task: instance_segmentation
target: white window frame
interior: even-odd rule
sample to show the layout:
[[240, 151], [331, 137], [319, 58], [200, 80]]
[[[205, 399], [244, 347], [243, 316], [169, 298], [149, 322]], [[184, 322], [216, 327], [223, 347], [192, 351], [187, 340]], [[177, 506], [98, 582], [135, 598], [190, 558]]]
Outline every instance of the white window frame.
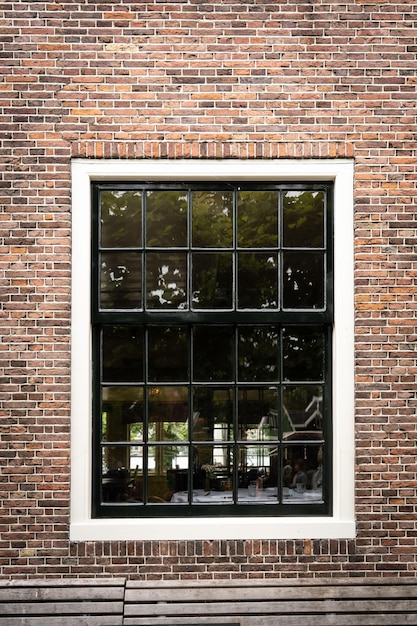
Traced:
[[[354, 372], [353, 187], [354, 165], [352, 160], [110, 160], [73, 159], [72, 164], [72, 308], [71, 334], [72, 344], [71, 367], [71, 488], [70, 539], [74, 541], [91, 540], [163, 540], [244, 539], [355, 538], [354, 495]], [[333, 443], [333, 514], [329, 516], [305, 517], [280, 517], [150, 518], [92, 519], [92, 407], [91, 292], [91, 182], [95, 181], [246, 180], [266, 181], [334, 181], [334, 300], [335, 320], [333, 338]]]

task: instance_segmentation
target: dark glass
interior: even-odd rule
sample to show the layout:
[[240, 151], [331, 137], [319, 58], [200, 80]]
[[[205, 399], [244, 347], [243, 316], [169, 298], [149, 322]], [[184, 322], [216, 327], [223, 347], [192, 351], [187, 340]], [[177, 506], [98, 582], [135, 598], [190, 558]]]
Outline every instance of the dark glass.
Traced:
[[257, 441], [275, 439], [278, 437], [278, 392], [276, 387], [240, 387], [238, 390], [238, 417], [239, 439], [244, 440], [252, 440]]
[[279, 374], [279, 367], [278, 332], [276, 328], [272, 326], [256, 326], [254, 327], [239, 327], [238, 332], [238, 377], [240, 381], [277, 381]]
[[284, 327], [282, 336], [283, 352], [283, 379], [290, 381], [322, 381], [324, 378], [324, 347], [325, 343], [323, 329], [316, 326], [305, 326], [295, 327]]
[[238, 230], [238, 234], [237, 238], [239, 247], [261, 248], [276, 247], [278, 240], [278, 191], [240, 191], [238, 198], [238, 218], [237, 222]]
[[195, 247], [201, 247], [205, 248], [214, 247], [224, 248], [233, 246], [233, 196], [232, 192], [219, 191], [194, 191], [192, 194], [192, 245]]
[[177, 386], [148, 387], [148, 436], [149, 440], [158, 441], [184, 441], [188, 440], [188, 392], [187, 387]]
[[207, 441], [215, 439], [225, 441], [233, 438], [233, 393], [232, 389], [226, 388], [202, 387], [195, 387], [193, 391], [193, 408], [192, 437], [194, 441]]
[[105, 382], [143, 382], [143, 332], [142, 328], [131, 326], [104, 326], [102, 330], [102, 380]]
[[284, 432], [289, 433], [288, 437], [304, 439], [308, 438], [313, 439], [321, 439], [323, 428], [323, 388], [319, 386], [295, 385], [293, 386], [285, 386], [283, 389], [283, 409], [282, 413], [285, 421], [283, 426]]
[[324, 246], [324, 222], [325, 196], [324, 192], [318, 191], [288, 191], [283, 194], [283, 245], [286, 247], [304, 247], [320, 248]]
[[142, 256], [140, 253], [116, 252], [108, 252], [100, 254], [100, 309], [137, 309], [142, 307]]
[[133, 191], [103, 190], [100, 195], [100, 246], [106, 248], [117, 248], [140, 247], [142, 239], [142, 196], [141, 191]]
[[192, 258], [193, 267], [192, 276], [192, 305], [194, 309], [228, 309], [232, 308], [233, 270], [232, 254], [228, 253], [193, 253]]
[[146, 242], [148, 247], [184, 247], [187, 243], [187, 193], [184, 191], [172, 191], [163, 190], [159, 191], [148, 191], [146, 205]]
[[124, 441], [142, 439], [143, 433], [143, 387], [132, 387], [106, 386], [102, 388], [101, 412], [102, 410], [102, 430], [101, 435], [102, 441]]
[[142, 448], [139, 446], [132, 447], [128, 446], [116, 446], [103, 446], [102, 451], [101, 502], [108, 503], [140, 503], [140, 497], [138, 485], [140, 481], [142, 462]]
[[146, 501], [150, 504], [168, 504], [172, 501], [175, 490], [188, 490], [188, 447], [179, 445], [157, 445], [159, 446], [149, 446], [148, 467], [147, 496]]
[[193, 342], [193, 377], [195, 381], [229, 381], [233, 380], [233, 369], [234, 335], [232, 326], [199, 326], [194, 329]]
[[163, 382], [188, 381], [188, 337], [186, 327], [173, 326], [151, 326], [148, 330], [148, 380], [155, 382]]
[[277, 254], [273, 253], [238, 253], [238, 308], [241, 309], [276, 309], [278, 305], [278, 271], [277, 273], [278, 261]]
[[147, 304], [147, 309], [180, 309], [182, 310], [187, 308], [187, 268], [186, 253], [148, 253], [146, 264], [146, 282]]
[[324, 253], [320, 252], [283, 252], [283, 309], [322, 309], [324, 305], [325, 279], [324, 278]]

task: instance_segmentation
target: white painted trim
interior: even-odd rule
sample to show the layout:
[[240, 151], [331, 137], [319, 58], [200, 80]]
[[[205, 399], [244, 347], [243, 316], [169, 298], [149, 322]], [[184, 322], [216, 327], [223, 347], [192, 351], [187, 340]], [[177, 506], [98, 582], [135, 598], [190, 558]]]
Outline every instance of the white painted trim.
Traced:
[[[71, 429], [71, 509], [70, 540], [155, 540], [240, 539], [353, 538], [355, 534], [354, 503], [354, 330], [353, 283], [353, 161], [342, 160], [92, 160], [74, 159], [72, 163], [72, 360]], [[333, 367], [334, 396], [333, 475], [333, 516], [310, 518], [255, 517], [203, 518], [91, 519], [91, 435], [92, 427], [91, 404], [91, 343], [90, 312], [91, 180], [168, 180], [182, 180], [333, 180], [335, 187], [335, 321]]]

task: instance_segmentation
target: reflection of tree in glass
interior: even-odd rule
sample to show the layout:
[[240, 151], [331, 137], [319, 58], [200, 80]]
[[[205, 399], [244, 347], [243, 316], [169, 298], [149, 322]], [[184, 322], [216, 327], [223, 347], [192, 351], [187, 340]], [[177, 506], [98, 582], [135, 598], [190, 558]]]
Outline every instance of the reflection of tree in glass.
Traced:
[[240, 253], [238, 257], [238, 308], [245, 308], [258, 309], [267, 308], [277, 308], [278, 296], [277, 255], [274, 253]]
[[141, 242], [141, 225], [142, 221], [141, 212], [142, 208], [141, 191], [118, 191], [114, 190], [110, 191], [105, 190], [101, 192], [100, 216], [101, 230], [101, 247], [130, 247], [139, 246]]
[[295, 191], [288, 191], [284, 194], [283, 201], [283, 244], [287, 247], [322, 247], [324, 244], [324, 192], [305, 191], [301, 192]]
[[291, 381], [320, 381], [324, 379], [324, 333], [322, 327], [312, 326], [307, 326], [303, 327], [288, 327], [284, 329], [282, 337], [283, 343], [283, 379]]
[[321, 252], [285, 252], [283, 258], [283, 308], [323, 308], [324, 304], [324, 254]]
[[192, 296], [193, 306], [196, 308], [230, 308], [232, 305], [232, 258], [231, 253], [194, 253], [193, 258]]
[[243, 327], [239, 329], [239, 344], [238, 353], [239, 379], [243, 381], [276, 381], [278, 377], [278, 332], [274, 327], [264, 326], [249, 328]]
[[148, 308], [171, 308], [184, 309], [187, 305], [186, 278], [186, 258], [184, 254], [179, 253], [166, 254], [162, 253], [160, 254], [148, 254], [147, 261], [147, 290], [148, 294], [147, 303]]
[[241, 247], [267, 248], [276, 246], [278, 238], [278, 192], [274, 191], [240, 191], [238, 201], [238, 245]]
[[194, 191], [192, 197], [192, 243], [194, 247], [231, 247], [233, 244], [233, 195], [231, 192], [219, 191], [206, 191], [198, 192]]
[[187, 195], [182, 191], [172, 191], [162, 190], [160, 191], [151, 191], [147, 192], [146, 216], [146, 233], [147, 245], [153, 247], [181, 247], [186, 245], [187, 239]]

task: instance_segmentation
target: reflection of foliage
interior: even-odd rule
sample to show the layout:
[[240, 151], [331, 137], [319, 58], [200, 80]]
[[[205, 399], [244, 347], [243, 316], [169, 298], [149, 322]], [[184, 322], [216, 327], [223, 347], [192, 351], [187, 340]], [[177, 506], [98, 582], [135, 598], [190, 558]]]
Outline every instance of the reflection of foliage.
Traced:
[[324, 334], [322, 328], [315, 326], [306, 326], [302, 327], [288, 327], [283, 330], [283, 380], [301, 381], [305, 380], [310, 381], [314, 380], [319, 381], [324, 379]]
[[229, 326], [200, 326], [195, 328], [194, 335], [194, 379], [200, 381], [229, 381], [233, 379], [233, 329]]
[[187, 273], [186, 268], [186, 258], [184, 254], [150, 253], [147, 258], [148, 267], [147, 272], [147, 287], [148, 291], [147, 304], [148, 308], [172, 308], [183, 309], [187, 307], [186, 277]]
[[239, 263], [238, 276], [239, 280], [238, 297], [239, 308], [250, 308], [254, 309], [269, 308], [276, 308], [278, 300], [277, 279], [277, 258], [276, 254], [266, 253], [240, 253], [238, 263]]
[[141, 199], [141, 191], [118, 191], [114, 190], [110, 191], [104, 190], [101, 194], [100, 219], [101, 221], [101, 245], [104, 247], [130, 247], [140, 245], [141, 235], [141, 224], [142, 220], [141, 213], [142, 208]]
[[264, 326], [256, 327], [242, 327], [239, 331], [239, 351], [238, 355], [239, 371], [239, 380], [246, 381], [270, 381], [277, 380], [278, 376], [278, 332], [274, 327]]
[[102, 332], [102, 348], [103, 360], [102, 373], [103, 381], [108, 382], [133, 382], [143, 380], [143, 358], [142, 329], [134, 326], [104, 326]]
[[262, 248], [275, 247], [277, 244], [278, 230], [278, 191], [242, 191], [239, 193], [238, 216], [238, 245], [242, 247], [251, 247]]
[[131, 308], [139, 308], [141, 304], [141, 257], [138, 253], [113, 252], [101, 254], [101, 308], [120, 308], [124, 309]]
[[180, 326], [157, 326], [149, 328], [148, 339], [148, 372], [149, 380], [160, 382], [164, 381], [188, 380], [188, 348], [187, 333], [185, 328]]
[[301, 192], [289, 191], [284, 194], [283, 207], [283, 228], [284, 246], [289, 247], [297, 246], [300, 247], [322, 247], [324, 240], [324, 192], [305, 191]]
[[324, 255], [320, 252], [316, 253], [308, 252], [288, 252], [284, 254], [283, 272], [284, 276], [283, 281], [283, 304], [284, 308], [322, 308], [324, 305]]
[[198, 192], [193, 192], [192, 201], [193, 210], [192, 215], [192, 238], [194, 247], [231, 247], [233, 244], [233, 195], [231, 192], [219, 191], [206, 191]]
[[217, 253], [205, 254], [195, 253], [193, 257], [193, 304], [195, 308], [230, 308], [232, 304], [232, 257], [230, 253]]
[[146, 237], [148, 246], [161, 247], [185, 246], [187, 238], [187, 197], [186, 192], [182, 191], [155, 190], [147, 192], [146, 219]]

